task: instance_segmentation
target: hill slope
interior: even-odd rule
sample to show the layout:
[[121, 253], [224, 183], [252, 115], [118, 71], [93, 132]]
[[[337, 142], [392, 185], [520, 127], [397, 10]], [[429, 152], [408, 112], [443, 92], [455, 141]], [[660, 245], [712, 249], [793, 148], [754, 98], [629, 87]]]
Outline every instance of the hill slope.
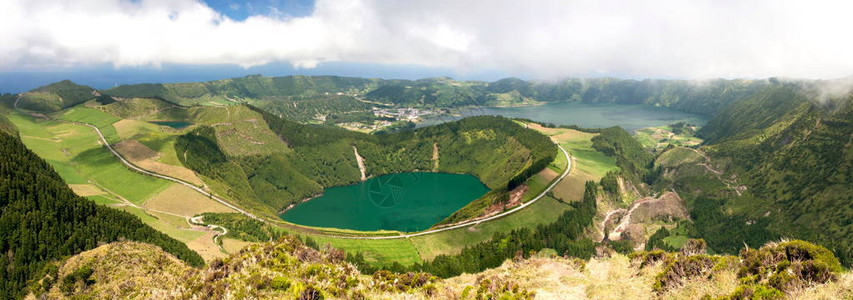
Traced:
[[[313, 250], [292, 237], [286, 237], [276, 242], [253, 245], [236, 254], [200, 269], [190, 268], [158, 248], [146, 244], [129, 242], [108, 244], [69, 258], [49, 275], [61, 279], [46, 289], [32, 294], [58, 298], [88, 297], [97, 298], [139, 298], [162, 297], [185, 299], [196, 298], [237, 299], [297, 299], [506, 299], [584, 299], [695, 299], [702, 296], [744, 298], [767, 296], [796, 299], [843, 299], [853, 296], [853, 276], [849, 273], [833, 273], [819, 282], [792, 282], [785, 294], [766, 283], [752, 284], [746, 278], [751, 257], [711, 256], [697, 253], [687, 254], [652, 252], [628, 256], [616, 254], [587, 261], [553, 256], [546, 250], [529, 259], [508, 260], [497, 268], [483, 272], [442, 279], [423, 273], [398, 274], [380, 270], [370, 275], [360, 275], [356, 266], [341, 261], [342, 254], [334, 249]], [[799, 242], [785, 242], [750, 251], [772, 251], [778, 247], [791, 247]], [[804, 264], [799, 258], [789, 258], [794, 265], [805, 264], [816, 259], [807, 257]], [[806, 274], [798, 274], [791, 278], [813, 278]]]
[[698, 233], [719, 251], [735, 251], [744, 243], [755, 246], [776, 237], [795, 237], [818, 242], [834, 250], [846, 265], [853, 263], [853, 225], [853, 143], [853, 102], [849, 94], [821, 104], [811, 86], [780, 83], [765, 88], [728, 106], [707, 124], [700, 132], [707, 144], [702, 149], [709, 155], [695, 162], [671, 167], [663, 166], [664, 177], [659, 183], [676, 188], [689, 203]]
[[148, 242], [160, 246], [194, 266], [203, 264], [202, 259], [183, 244], [145, 225], [136, 216], [95, 204], [91, 201], [77, 196], [47, 163], [27, 149], [19, 139], [4, 132], [0, 132], [0, 205], [0, 227], [4, 233], [0, 237], [0, 251], [5, 254], [0, 257], [0, 298], [18, 298], [26, 292], [27, 282], [40, 272], [45, 265], [52, 260], [96, 247], [100, 244], [124, 239]]
[[86, 101], [98, 98], [98, 95], [93, 88], [86, 86], [76, 84], [68, 80], [64, 80], [37, 88], [21, 95], [18, 107], [32, 110], [41, 111], [53, 112], [79, 104]]
[[396, 134], [372, 135], [348, 131], [338, 128], [306, 125], [282, 119], [256, 108], [235, 107], [237, 111], [261, 116], [261, 120], [288, 146], [279, 146], [275, 152], [250, 155], [235, 155], [229, 148], [254, 149], [265, 145], [246, 144], [242, 139], [228, 140], [220, 128], [202, 126], [178, 138], [175, 148], [183, 164], [203, 175], [223, 183], [229, 187], [221, 192], [247, 203], [258, 200], [263, 206], [254, 206], [273, 214], [307, 197], [321, 193], [323, 188], [351, 184], [360, 180], [361, 175], [354, 153], [355, 148], [363, 159], [366, 176], [421, 170], [434, 170], [433, 154], [437, 147], [440, 160], [437, 171], [453, 173], [467, 173], [475, 175], [489, 188], [501, 191], [510, 190], [517, 184], [543, 168], [555, 158], [557, 147], [546, 137], [534, 131], [526, 129], [507, 119], [496, 117], [479, 117]]

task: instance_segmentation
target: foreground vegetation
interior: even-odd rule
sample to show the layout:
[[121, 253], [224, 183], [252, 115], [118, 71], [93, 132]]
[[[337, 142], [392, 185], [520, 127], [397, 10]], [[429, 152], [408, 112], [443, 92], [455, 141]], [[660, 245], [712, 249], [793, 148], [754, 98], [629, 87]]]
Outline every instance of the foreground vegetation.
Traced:
[[0, 160], [0, 170], [0, 206], [3, 212], [0, 218], [0, 227], [5, 231], [0, 237], [0, 250], [7, 255], [0, 256], [0, 298], [19, 298], [25, 294], [28, 282], [43, 272], [44, 267], [52, 260], [93, 248], [102, 243], [128, 239], [145, 242], [159, 246], [193, 266], [201, 266], [203, 262], [200, 256], [178, 241], [149, 227], [130, 214], [98, 205], [74, 194], [49, 164], [26, 148], [17, 137], [5, 132], [0, 132]]
[[[421, 272], [447, 277], [498, 267], [509, 258], [527, 262], [548, 253], [588, 258], [608, 247], [625, 253], [644, 242], [650, 252], [637, 255], [641, 265], [657, 265], [649, 285], [642, 285], [663, 298], [697, 282], [719, 284], [719, 291], [694, 294], [728, 298], [797, 296], [809, 294], [809, 283], [842, 280], [839, 264], [851, 264], [848, 198], [852, 157], [849, 141], [853, 111], [849, 95], [816, 103], [816, 84], [769, 81], [716, 81], [698, 88], [683, 82], [643, 82], [600, 79], [582, 83], [569, 80], [550, 85], [510, 79], [491, 83], [471, 83], [447, 89], [448, 79], [413, 82], [368, 80], [340, 83], [322, 87], [334, 94], [338, 84], [366, 97], [342, 100], [393, 106], [455, 106], [484, 95], [498, 95], [488, 103], [528, 103], [551, 97], [570, 97], [574, 101], [657, 104], [715, 116], [696, 136], [705, 140], [703, 146], [690, 148], [643, 144], [622, 129], [551, 128], [524, 122], [573, 150], [581, 174], [592, 181], [570, 190], [558, 190], [514, 217], [427, 237], [389, 241], [347, 241], [304, 233], [308, 245], [322, 250], [327, 243], [347, 250], [345, 258], [369, 274], [378, 269]], [[414, 170], [431, 170], [473, 173], [498, 193], [504, 193], [525, 182], [532, 190], [548, 182], [548, 172], [558, 170], [551, 141], [503, 118], [484, 117], [388, 135], [369, 135], [282, 120], [267, 106], [189, 107], [180, 105], [254, 101], [212, 89], [210, 84], [164, 87], [168, 93], [151, 95], [157, 99], [125, 99], [111, 103], [92, 93], [87, 97], [78, 86], [63, 83], [21, 97], [25, 107], [47, 111], [71, 108], [54, 114], [61, 119], [91, 123], [103, 129], [110, 142], [142, 137], [114, 127], [116, 116], [141, 120], [187, 120], [197, 125], [159, 135], [163, 140], [148, 139], [152, 148], [165, 149], [175, 164], [194, 168], [213, 190], [236, 200], [239, 205], [271, 214], [329, 186], [352, 183], [360, 177], [353, 150], [365, 158], [367, 176]], [[626, 205], [631, 199], [668, 191], [683, 197], [690, 220], [665, 221], [648, 240], [598, 242], [591, 229], [602, 206]], [[71, 161], [63, 151], [96, 147], [93, 139], [76, 139], [75, 125], [47, 122], [38, 124], [20, 115], [7, 114], [26, 134], [27, 143], [43, 149], [62, 177], [79, 184], [106, 174], [86, 173], [87, 162], [105, 163], [110, 159]], [[243, 220], [237, 215], [209, 215], [205, 217], [235, 228], [228, 237], [253, 242], [271, 241], [285, 233]], [[56, 287], [61, 293], [92, 292], [85, 267], [63, 272], [69, 284]], [[444, 221], [451, 222], [468, 218], [506, 197], [493, 194]], [[189, 293], [220, 293], [238, 280], [225, 284], [199, 283]], [[801, 242], [788, 242], [759, 247], [785, 235], [825, 244], [829, 250]], [[506, 291], [506, 282], [495, 285], [482, 279], [467, 291]], [[739, 257], [700, 254], [691, 238], [703, 238], [710, 254], [739, 253]], [[223, 91], [258, 80], [262, 85], [273, 79], [260, 77], [222, 86]], [[289, 105], [327, 93], [314, 91], [288, 100]], [[72, 103], [59, 103], [60, 86], [67, 86]], [[327, 295], [342, 296], [339, 291], [325, 285], [316, 289]], [[280, 295], [294, 296], [310, 289], [299, 286]], [[654, 248], [688, 251], [678, 255], [655, 252]], [[400, 279], [399, 275], [379, 272], [379, 280]], [[127, 198], [143, 199], [150, 193], [143, 191]], [[831, 295], [850, 295], [843, 286]], [[93, 98], [85, 107], [72, 105]], [[126, 97], [137, 95], [129, 86]], [[114, 185], [111, 189], [139, 188]], [[57, 142], [56, 135], [71, 133]], [[573, 194], [583, 201], [571, 203]], [[327, 248], [324, 253], [343, 255]], [[438, 167], [432, 151], [437, 148]], [[740, 251], [744, 244], [754, 249]]]
[[[331, 298], [362, 299], [503, 299], [564, 298], [695, 299], [699, 297], [714, 299], [845, 299], [853, 296], [853, 275], [839, 271], [837, 260], [824, 248], [800, 241], [773, 243], [759, 249], [746, 249], [737, 256], [716, 256], [703, 253], [700, 240], [693, 240], [690, 248], [677, 253], [641, 252], [627, 256], [611, 252], [586, 260], [557, 256], [553, 250], [544, 249], [525, 259], [519, 257], [502, 261], [496, 269], [443, 279], [423, 272], [396, 273], [379, 271], [364, 275], [359, 274], [358, 267], [343, 261], [344, 254], [332, 248], [314, 249], [292, 237], [284, 237], [274, 242], [251, 245], [239, 253], [214, 262], [203, 268], [191, 268], [157, 248], [145, 244], [130, 242], [108, 244], [55, 264], [46, 278], [58, 278], [55, 282], [33, 291], [33, 295], [54, 298], [92, 297], [97, 298], [157, 297], [192, 298], [326, 299]], [[777, 258], [768, 261], [764, 256]]]

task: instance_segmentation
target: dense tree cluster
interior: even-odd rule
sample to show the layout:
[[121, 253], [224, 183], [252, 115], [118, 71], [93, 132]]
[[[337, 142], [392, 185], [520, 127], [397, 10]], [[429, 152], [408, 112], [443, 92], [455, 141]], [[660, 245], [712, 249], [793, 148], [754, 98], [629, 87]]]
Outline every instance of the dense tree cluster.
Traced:
[[[546, 225], [541, 225], [534, 229], [524, 228], [511, 231], [507, 233], [495, 233], [491, 240], [469, 247], [462, 249], [461, 253], [456, 255], [440, 255], [431, 261], [410, 266], [395, 264], [388, 267], [392, 271], [400, 272], [416, 270], [430, 273], [440, 277], [450, 277], [465, 273], [474, 273], [499, 266], [507, 259], [518, 257], [528, 257], [533, 253], [546, 248], [552, 249], [563, 255], [587, 259], [591, 257], [595, 250], [595, 243], [583, 236], [584, 229], [592, 224], [592, 220], [596, 213], [596, 192], [598, 188], [595, 182], [586, 182], [583, 199], [572, 203], [572, 209], [568, 210], [553, 223]], [[372, 273], [376, 268], [366, 263], [360, 254], [349, 255], [347, 260], [359, 266], [362, 272]]]
[[228, 184], [228, 195], [251, 207], [253, 201], [260, 200], [267, 212], [274, 213], [307, 197], [321, 193], [323, 188], [357, 183], [361, 176], [354, 153], [354, 146], [363, 158], [368, 176], [414, 171], [430, 171], [434, 169], [433, 152], [438, 148], [440, 164], [437, 171], [453, 173], [467, 173], [477, 176], [489, 188], [505, 191], [524, 181], [553, 161], [558, 149], [546, 136], [523, 127], [506, 118], [488, 116], [468, 118], [454, 122], [391, 134], [371, 135], [333, 127], [302, 124], [280, 118], [257, 108], [250, 107], [262, 114], [269, 127], [288, 145], [292, 152], [242, 157], [227, 157], [218, 147], [215, 133], [212, 128], [202, 126], [178, 138], [175, 147], [181, 161], [188, 167], [206, 176]]
[[228, 229], [227, 237], [231, 237], [242, 240], [252, 242], [264, 242], [276, 240], [282, 236], [281, 231], [276, 230], [260, 221], [249, 218], [239, 213], [202, 213], [203, 221], [208, 224], [213, 224], [224, 227]]
[[599, 135], [592, 138], [593, 148], [607, 155], [616, 157], [616, 164], [622, 170], [623, 174], [636, 174], [643, 178], [651, 167], [654, 160], [654, 155], [646, 150], [642, 145], [627, 132], [623, 129], [619, 127], [612, 127], [601, 130]]
[[694, 222], [692, 234], [705, 239], [713, 250], [732, 253], [745, 244], [755, 247], [780, 236], [799, 238], [817, 242], [836, 252], [844, 265], [853, 264], [853, 250], [849, 241], [853, 240], [853, 208], [849, 205], [853, 191], [853, 147], [850, 141], [853, 131], [853, 102], [849, 96], [825, 99], [822, 103], [814, 99], [819, 93], [810, 84], [777, 82], [764, 86], [753, 93], [726, 106], [698, 132], [707, 145], [706, 149], [717, 169], [725, 172], [723, 179], [701, 166], [683, 165], [667, 170], [672, 176], [657, 181], [656, 186], [673, 186], [687, 202]]
[[125, 212], [98, 205], [73, 193], [49, 164], [27, 149], [17, 137], [0, 131], [0, 210], [0, 232], [0, 280], [0, 298], [6, 299], [22, 297], [25, 292], [28, 281], [36, 276], [49, 261], [96, 247], [100, 244], [126, 239], [145, 242], [157, 245], [193, 266], [203, 265], [201, 257], [180, 242], [147, 226], [137, 217]]

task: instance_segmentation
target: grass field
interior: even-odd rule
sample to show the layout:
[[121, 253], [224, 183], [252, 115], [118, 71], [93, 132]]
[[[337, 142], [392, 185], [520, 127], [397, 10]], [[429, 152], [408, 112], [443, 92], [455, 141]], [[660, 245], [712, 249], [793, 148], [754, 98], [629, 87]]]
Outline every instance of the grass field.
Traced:
[[[202, 211], [228, 211], [225, 207], [186, 188], [165, 180], [158, 179], [131, 171], [123, 165], [100, 143], [94, 130], [85, 126], [50, 120], [38, 119], [12, 112], [8, 117], [17, 127], [26, 146], [49, 163], [69, 185], [73, 186], [78, 193], [86, 194], [88, 198], [99, 204], [106, 205], [132, 213], [157, 230], [190, 245], [193, 250], [204, 254], [207, 259], [220, 253], [218, 246], [209, 241], [204, 241], [205, 236], [213, 237], [210, 233], [187, 229], [188, 225], [183, 217], [148, 211], [123, 204], [118, 196], [138, 205], [152, 206], [156, 209], [178, 214], [190, 215]], [[87, 118], [98, 115], [98, 110], [79, 110], [71, 114], [71, 119], [93, 121]], [[94, 122], [102, 125], [108, 122]]]
[[117, 131], [119, 136], [122, 141], [134, 140], [157, 152], [159, 155], [156, 161], [162, 163], [170, 165], [183, 167], [178, 158], [174, 148], [175, 141], [178, 136], [192, 129], [193, 127], [185, 128], [181, 130], [177, 130], [162, 126], [160, 126], [143, 121], [124, 119], [113, 124]]
[[319, 245], [324, 245], [328, 243], [334, 247], [345, 250], [348, 253], [362, 253], [368, 262], [380, 265], [386, 265], [396, 261], [402, 264], [407, 265], [418, 263], [422, 261], [417, 249], [409, 239], [371, 240], [361, 240], [334, 238], [319, 236], [311, 236]]
[[183, 185], [174, 184], [151, 198], [143, 204], [144, 207], [173, 213], [188, 216], [193, 216], [205, 212], [234, 212], [233, 210], [213, 200], [203, 196], [203, 195]]
[[657, 127], [653, 127], [643, 128], [636, 131], [635, 138], [646, 148], [651, 149], [655, 149], [659, 151], [664, 149], [669, 145], [689, 147], [698, 145], [702, 143], [702, 139], [696, 137], [689, 133], [675, 134], [671, 131], [674, 130], [669, 126], [659, 126]]
[[119, 118], [99, 110], [81, 106], [76, 106], [65, 111], [58, 117], [64, 120], [89, 124], [93, 125], [99, 128], [107, 141], [110, 143], [115, 143], [121, 140], [112, 124], [120, 120]]
[[[124, 205], [126, 206], [117, 206], [118, 209], [123, 210], [139, 217], [142, 221], [151, 226], [155, 229], [168, 235], [182, 242], [187, 243], [201, 237], [206, 232], [183, 229], [176, 226], [175, 227], [174, 220], [170, 220], [171, 222], [164, 220], [164, 216], [169, 216], [165, 214], [147, 212], [139, 208]], [[185, 220], [180, 222], [186, 224]]]
[[68, 184], [94, 184], [100, 188], [120, 196], [132, 202], [139, 204], [171, 185], [170, 182], [139, 174], [129, 170], [125, 167], [104, 147], [100, 143], [94, 130], [85, 126], [54, 121], [36, 120], [31, 117], [15, 113], [9, 116], [13, 123], [18, 127], [25, 145], [52, 165]]
[[251, 244], [253, 244], [252, 243], [236, 239], [228, 238], [224, 238], [224, 236], [221, 240], [223, 246], [228, 253], [237, 253], [243, 248]]
[[704, 157], [696, 150], [688, 148], [677, 147], [669, 150], [663, 153], [656, 159], [655, 164], [656, 166], [673, 167], [686, 163], [695, 163], [703, 161]]
[[198, 238], [194, 240], [187, 242], [186, 243], [189, 248], [196, 252], [206, 261], [210, 261], [217, 258], [223, 258], [227, 256], [227, 253], [224, 253], [216, 243], [214, 243], [213, 238], [220, 232], [214, 230], [212, 231], [202, 232], [203, 234]]
[[573, 201], [581, 198], [583, 194], [583, 189], [585, 181], [598, 181], [609, 171], [614, 171], [619, 169], [615, 164], [615, 158], [606, 156], [592, 148], [592, 143], [591, 139], [597, 135], [596, 133], [588, 133], [566, 128], [551, 128], [543, 127], [537, 124], [529, 124], [529, 128], [539, 131], [551, 137], [551, 139], [563, 146], [570, 154], [573, 160], [573, 169], [567, 177], [559, 184], [553, 190], [554, 195], [566, 201]]
[[86, 196], [86, 198], [91, 200], [97, 204], [102, 205], [112, 205], [122, 203], [122, 201], [113, 198], [109, 196], [101, 195], [94, 195], [90, 196]]
[[526, 208], [508, 216], [471, 227], [466, 227], [423, 236], [412, 237], [410, 240], [424, 260], [430, 260], [440, 254], [457, 254], [462, 248], [488, 240], [497, 232], [505, 232], [523, 227], [534, 228], [538, 225], [553, 223], [564, 211], [571, 209], [569, 205], [559, 202], [553, 198], [546, 196]]
[[165, 175], [179, 179], [197, 186], [203, 186], [203, 183], [193, 171], [185, 167], [181, 166], [168, 164], [158, 161], [162, 155], [135, 140], [126, 140], [113, 145], [113, 148], [129, 161], [133, 164], [139, 167], [152, 172]]

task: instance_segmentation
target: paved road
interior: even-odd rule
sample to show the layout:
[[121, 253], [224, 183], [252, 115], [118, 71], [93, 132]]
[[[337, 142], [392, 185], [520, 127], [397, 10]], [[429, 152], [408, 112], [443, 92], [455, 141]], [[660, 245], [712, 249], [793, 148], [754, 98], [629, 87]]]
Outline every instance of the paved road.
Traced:
[[[354, 236], [334, 235], [324, 234], [331, 236], [349, 239], [394, 239], [407, 238], [435, 233], [465, 227], [500, 218], [516, 212], [534, 203], [543, 197], [569, 174], [572, 164], [571, 158], [567, 151], [558, 144], [557, 146], [565, 156], [567, 163], [566, 170], [562, 173], [560, 177], [533, 199], [506, 212], [483, 219], [462, 223], [447, 227], [430, 230], [414, 233], [390, 236]], [[111, 146], [97, 127], [89, 124], [74, 122], [75, 123], [93, 128], [98, 134], [101, 141], [111, 152], [115, 156], [124, 164], [128, 167], [138, 172], [159, 178], [172, 181], [186, 186], [253, 219], [266, 223], [276, 225], [243, 210], [194, 185], [179, 179], [157, 173], [151, 172], [138, 167], [128, 161]]]
[[215, 244], [219, 246], [220, 250], [227, 253], [222, 244], [218, 242], [218, 238], [225, 236], [228, 232], [227, 228], [218, 225], [205, 223], [202, 216], [196, 216], [189, 219], [189, 223], [192, 225], [204, 226], [210, 228], [214, 230], [217, 229], [221, 229], [221, 232], [214, 236], [213, 240]]
[[[407, 238], [431, 234], [444, 231], [456, 229], [478, 224], [503, 217], [519, 211], [541, 199], [569, 174], [572, 165], [572, 161], [570, 156], [564, 148], [558, 144], [557, 146], [565, 156], [567, 163], [566, 169], [560, 176], [560, 177], [534, 198], [529, 201], [510, 210], [487, 218], [462, 223], [451, 226], [430, 230], [414, 233], [389, 236], [353, 236], [321, 234], [336, 237], [350, 239], [394, 239]], [[281, 226], [281, 224], [272, 223], [262, 218], [256, 216], [192, 184], [179, 179], [145, 170], [131, 163], [115, 150], [96, 126], [84, 123], [76, 122], [70, 122], [80, 125], [87, 126], [95, 130], [98, 135], [100, 140], [115, 157], [126, 166], [135, 171], [151, 176], [175, 182], [181, 184], [190, 188], [201, 194], [253, 219], [276, 226]], [[17, 98], [14, 104], [16, 110], [19, 98]], [[293, 229], [304, 229], [294, 225]], [[310, 232], [314, 229], [304, 228]]]
[[566, 157], [567, 163], [566, 170], [562, 173], [560, 177], [533, 199], [508, 211], [504, 212], [500, 214], [479, 220], [472, 221], [446, 227], [430, 230], [414, 233], [392, 236], [377, 236], [373, 237], [357, 236], [341, 236], [341, 238], [354, 239], [392, 239], [407, 238], [424, 235], [450, 230], [456, 229], [473, 225], [507, 216], [520, 210], [534, 203], [542, 198], [569, 174], [572, 162], [568, 152], [558, 144], [558, 147]]
[[151, 176], [175, 182], [181, 184], [190, 188], [226, 206], [251, 218], [264, 222], [266, 221], [225, 201], [214, 195], [192, 184], [179, 179], [145, 170], [131, 163], [127, 160], [112, 147], [110, 143], [107, 142], [104, 136], [96, 126], [84, 123], [71, 122], [77, 124], [87, 126], [94, 129], [97, 133], [102, 143], [107, 147], [109, 151], [125, 165], [131, 169], [138, 172]]

